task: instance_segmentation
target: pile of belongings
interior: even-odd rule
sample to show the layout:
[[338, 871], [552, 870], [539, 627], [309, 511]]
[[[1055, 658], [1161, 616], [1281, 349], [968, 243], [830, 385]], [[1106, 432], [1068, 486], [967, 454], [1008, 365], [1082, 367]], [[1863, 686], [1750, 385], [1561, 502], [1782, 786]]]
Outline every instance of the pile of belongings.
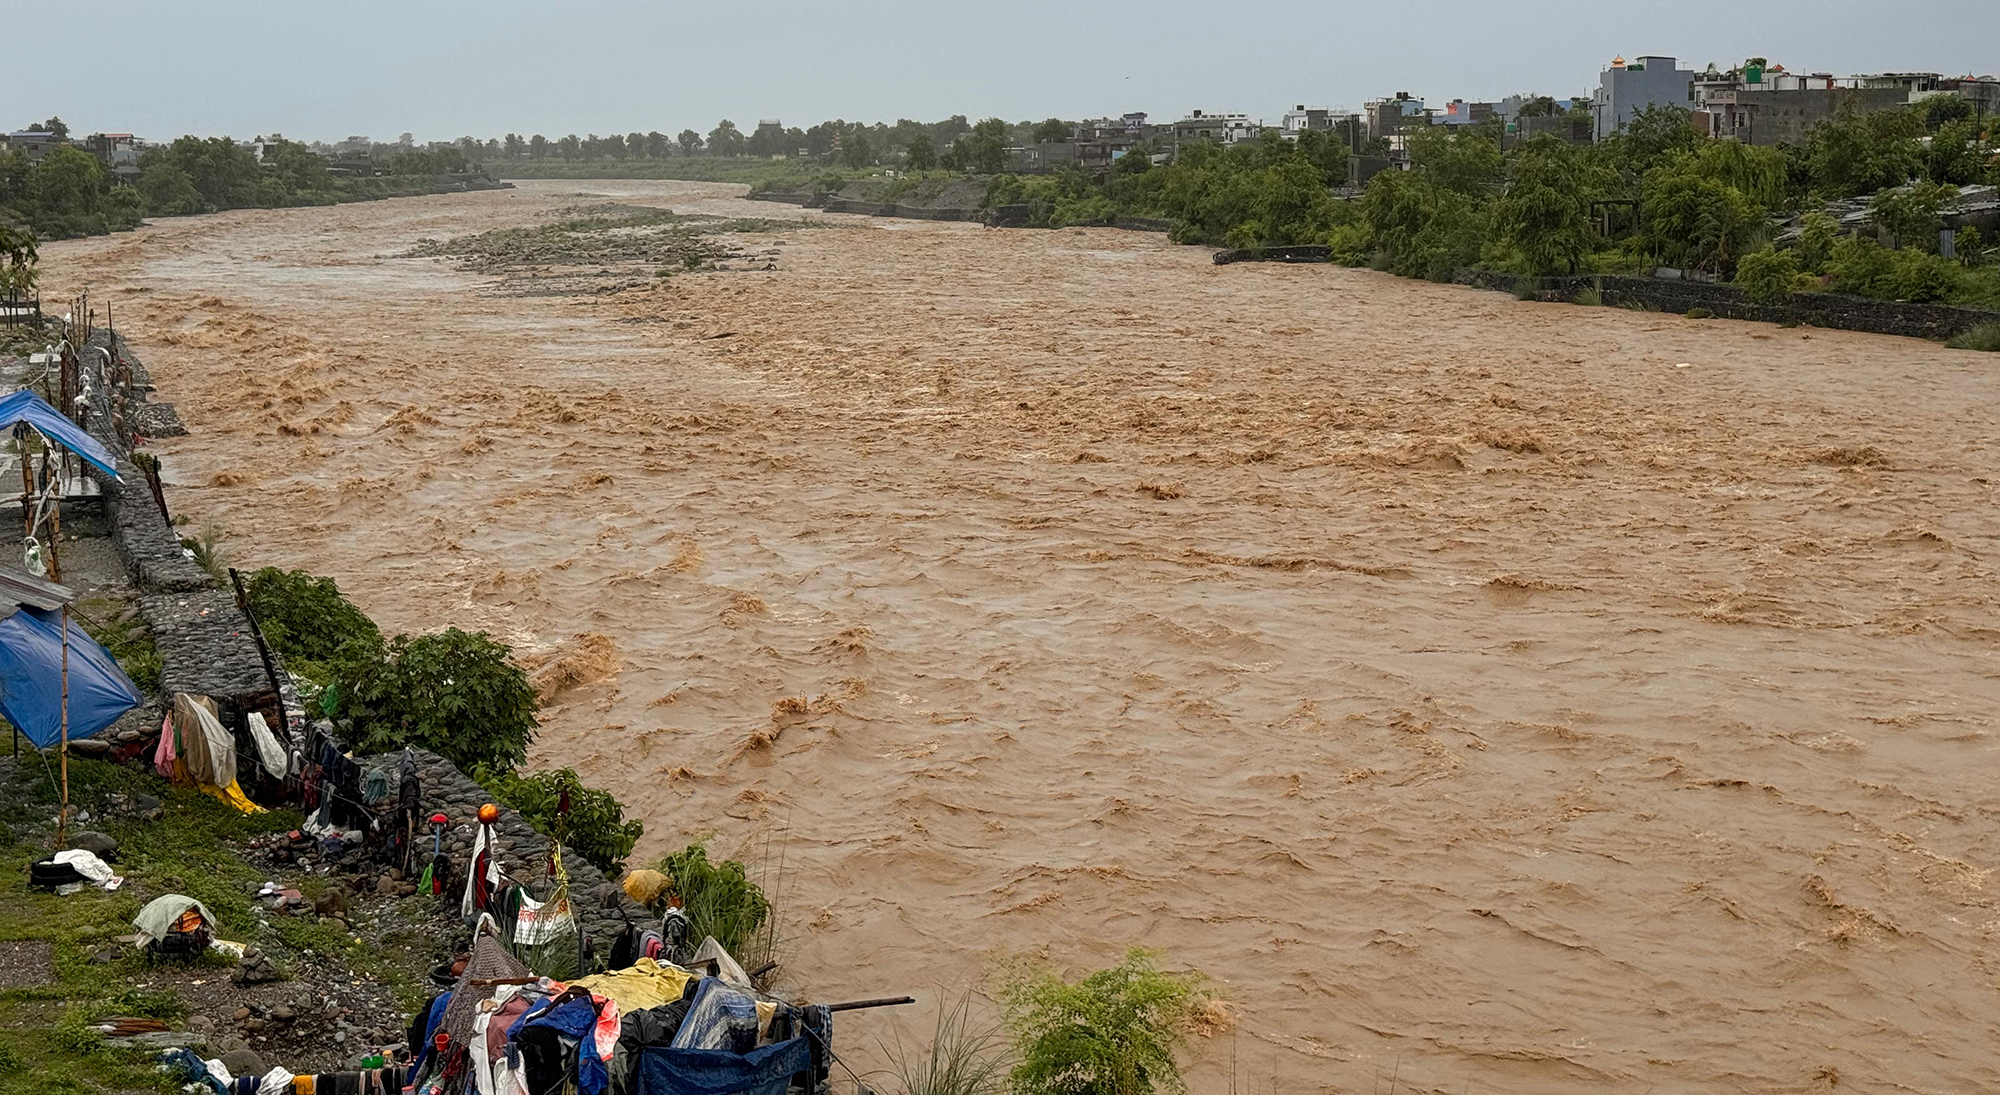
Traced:
[[112, 868], [93, 852], [82, 849], [69, 849], [32, 864], [30, 872], [30, 886], [51, 890], [63, 897], [77, 892], [87, 885], [101, 886], [113, 890], [122, 880], [115, 875]]
[[402, 1090], [404, 1070], [399, 1066], [320, 1074], [295, 1074], [276, 1066], [260, 1076], [233, 1076], [221, 1059], [204, 1060], [190, 1049], [176, 1048], [161, 1052], [158, 1068], [191, 1091], [199, 1091], [211, 1095], [396, 1095]]
[[139, 942], [150, 958], [161, 956], [187, 958], [199, 955], [215, 942], [213, 916], [201, 902], [181, 894], [165, 894], [148, 903], [132, 922], [138, 928]]
[[413, 1095], [687, 1095], [782, 1095], [794, 1085], [816, 1092], [824, 1076], [831, 1034], [830, 1015], [825, 1007], [799, 1008], [756, 991], [735, 961], [710, 938], [690, 968], [645, 958], [626, 968], [564, 982], [534, 976], [495, 935], [481, 934], [458, 982], [417, 1013], [408, 1032], [413, 1060], [407, 1075]]

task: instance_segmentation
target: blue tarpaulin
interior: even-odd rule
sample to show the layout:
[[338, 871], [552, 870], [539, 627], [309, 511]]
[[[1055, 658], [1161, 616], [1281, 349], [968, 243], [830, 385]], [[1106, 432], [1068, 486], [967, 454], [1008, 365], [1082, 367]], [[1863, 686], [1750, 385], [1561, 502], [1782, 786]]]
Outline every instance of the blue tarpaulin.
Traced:
[[677, 1049], [658, 1045], [646, 1046], [638, 1053], [636, 1095], [784, 1095], [792, 1076], [811, 1068], [811, 1053], [804, 1036], [762, 1047], [741, 1055], [725, 1050]]
[[[60, 612], [23, 606], [0, 622], [0, 712], [39, 748], [54, 746], [61, 738], [63, 644], [64, 624]], [[69, 738], [78, 740], [98, 734], [142, 700], [114, 657], [72, 621], [68, 624]]]
[[22, 389], [0, 400], [0, 429], [11, 429], [17, 422], [26, 421], [45, 436], [113, 477], [118, 478], [115, 457], [92, 436], [30, 390]]

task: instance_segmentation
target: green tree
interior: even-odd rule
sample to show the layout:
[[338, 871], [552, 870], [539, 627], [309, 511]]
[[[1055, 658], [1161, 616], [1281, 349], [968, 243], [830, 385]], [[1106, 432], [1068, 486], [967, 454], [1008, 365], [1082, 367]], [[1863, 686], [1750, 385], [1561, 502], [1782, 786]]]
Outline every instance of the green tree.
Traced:
[[1869, 206], [1875, 225], [1894, 236], [1898, 247], [1911, 246], [1933, 251], [1937, 249], [1939, 232], [1942, 227], [1941, 210], [1959, 195], [1956, 187], [1925, 181], [1878, 193]]
[[1661, 168], [1646, 178], [1642, 200], [1645, 245], [1650, 254], [1664, 265], [1721, 274], [1732, 273], [1735, 260], [1765, 232], [1766, 221], [1760, 210], [1738, 190], [1688, 167], [1693, 162], [1683, 159], [1683, 169]]
[[508, 159], [515, 160], [522, 158], [526, 148], [526, 143], [519, 134], [509, 132], [503, 139], [503, 152]]
[[1840, 221], [1824, 212], [1813, 212], [1804, 217], [1796, 249], [1800, 266], [1804, 272], [1816, 275], [1825, 273], [1836, 243], [1841, 236]]
[[1076, 131], [1075, 123], [1052, 117], [1047, 119], [1035, 126], [1032, 139], [1037, 143], [1053, 143], [1071, 140]]
[[1861, 115], [1850, 100], [1831, 118], [1815, 124], [1808, 137], [1807, 150], [1813, 193], [1827, 199], [1873, 194], [1879, 190], [1901, 185], [1920, 172], [1922, 161], [1919, 139], [1923, 134], [1922, 118], [1912, 110], [1890, 110]]
[[528, 141], [529, 155], [531, 159], [538, 161], [545, 159], [548, 154], [550, 142], [542, 134], [534, 134]]
[[[617, 875], [645, 828], [641, 819], [624, 819], [622, 805], [610, 792], [586, 787], [573, 769], [565, 768], [525, 775], [481, 767], [469, 773], [501, 803], [516, 810], [541, 834], [556, 837], [608, 875]], [[566, 799], [569, 808], [566, 817], [561, 811]]]
[[649, 131], [645, 137], [646, 157], [653, 159], [663, 159], [668, 155], [673, 141], [660, 131]]
[[711, 155], [734, 156], [743, 154], [746, 139], [733, 122], [724, 118], [708, 135], [707, 146]]
[[993, 175], [1005, 171], [1007, 143], [1012, 127], [1000, 118], [987, 118], [975, 125], [967, 141], [965, 170], [975, 174]]
[[927, 171], [936, 167], [938, 158], [935, 145], [928, 134], [921, 134], [911, 139], [906, 148], [905, 161], [906, 168], [911, 171]]
[[[1935, 130], [1924, 153], [1923, 175], [1929, 182], [1959, 186], [1977, 183], [1982, 175], [1982, 146], [1973, 121], [1968, 118], [1946, 122]], [[1953, 101], [1965, 102], [1953, 96]]]
[[523, 671], [508, 661], [509, 649], [482, 632], [468, 633], [452, 627], [440, 633], [418, 636], [403, 635], [369, 651], [357, 643], [344, 644], [333, 692], [337, 714], [352, 719], [367, 751], [384, 752], [408, 745], [429, 750], [468, 770], [479, 764], [495, 770], [516, 768], [523, 761], [536, 729], [536, 696]]
[[703, 148], [703, 140], [699, 133], [690, 128], [680, 132], [677, 139], [679, 145], [684, 155], [693, 156]]
[[92, 217], [100, 213], [109, 178], [96, 158], [76, 148], [65, 146], [55, 148], [36, 165], [30, 184], [30, 195], [38, 207], [38, 218], [66, 222]]
[[68, 140], [70, 132], [69, 127], [58, 116], [53, 116], [38, 124], [28, 127], [29, 131], [49, 133], [57, 142]]
[[873, 151], [866, 130], [858, 127], [844, 139], [842, 147], [842, 160], [848, 167], [856, 169], [864, 168], [873, 162]]
[[[265, 566], [249, 575], [245, 581], [246, 600], [266, 640], [287, 661], [318, 667], [330, 666], [343, 646], [356, 640], [376, 650], [382, 646], [382, 633], [372, 620], [343, 595], [332, 577], [318, 577], [299, 569], [287, 571]], [[296, 665], [295, 669], [323, 684], [329, 677]]]
[[32, 289], [39, 278], [37, 240], [31, 231], [10, 226], [0, 220], [0, 293], [25, 292]]
[[1794, 252], [1767, 248], [1744, 255], [1739, 262], [1734, 283], [1755, 303], [1769, 305], [1779, 303], [1793, 291], [1800, 274], [1799, 262]]
[[1574, 274], [1597, 240], [1590, 216], [1591, 196], [1586, 186], [1584, 168], [1568, 142], [1546, 135], [1525, 143], [1517, 151], [1510, 166], [1508, 187], [1495, 212], [1506, 239], [1521, 255], [1530, 273], [1538, 275]]
[[203, 209], [203, 199], [187, 172], [171, 162], [161, 161], [142, 165], [136, 184], [147, 214], [157, 216], [171, 216], [198, 213]]
[[559, 157], [566, 161], [573, 161], [579, 158], [581, 154], [581, 140], [574, 134], [568, 134], [558, 140], [557, 144]]

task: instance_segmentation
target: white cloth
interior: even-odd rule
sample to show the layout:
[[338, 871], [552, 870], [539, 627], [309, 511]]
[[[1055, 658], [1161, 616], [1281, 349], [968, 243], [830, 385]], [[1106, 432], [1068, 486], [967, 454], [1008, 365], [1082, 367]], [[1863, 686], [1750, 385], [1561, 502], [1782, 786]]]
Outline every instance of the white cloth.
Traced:
[[566, 896], [547, 903], [537, 902], [523, 893], [519, 910], [514, 938], [515, 943], [531, 945], [545, 943], [553, 939], [575, 933], [576, 927], [569, 900]]
[[94, 853], [83, 849], [72, 849], [57, 853], [53, 858], [55, 862], [68, 864], [90, 882], [101, 884], [113, 876], [113, 870]]
[[273, 734], [261, 713], [251, 712], [247, 718], [248, 727], [264, 770], [272, 779], [284, 779], [289, 773], [289, 765], [286, 753]]
[[474, 915], [474, 897], [480, 872], [478, 868], [483, 854], [485, 859], [484, 870], [489, 894], [497, 893], [501, 880], [501, 873], [490, 842], [490, 826], [479, 823], [469, 857], [465, 889], [462, 899], [462, 917], [469, 919]]
[[260, 1079], [258, 1095], [290, 1095], [294, 1074], [279, 1067], [274, 1067]]

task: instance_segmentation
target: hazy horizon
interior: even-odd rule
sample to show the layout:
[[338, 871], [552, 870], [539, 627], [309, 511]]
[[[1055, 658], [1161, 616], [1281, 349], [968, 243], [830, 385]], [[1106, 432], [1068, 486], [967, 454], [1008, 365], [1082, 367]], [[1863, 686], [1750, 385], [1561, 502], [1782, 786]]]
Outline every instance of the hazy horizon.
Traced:
[[1245, 112], [1272, 122], [1293, 103], [1358, 109], [1363, 101], [1404, 90], [1439, 103], [1533, 91], [1561, 97], [1590, 91], [1613, 56], [1669, 55], [1696, 69], [1762, 55], [1795, 71], [1935, 71], [1951, 74], [2000, 71], [2000, 58], [1979, 50], [1992, 36], [1938, 33], [1941, 26], [1993, 17], [1992, 0], [1937, 0], [1920, 20], [1896, 20], [1861, 0], [1793, 0], [1733, 11], [1729, 27], [1708, 27], [1679, 9], [1629, 3], [1612, 19], [1558, 4], [1518, 5], [1497, 19], [1491, 5], [1435, 0], [1416, 18], [1392, 18], [1374, 4], [1264, 0], [1220, 12], [1190, 3], [1061, 5], [1031, 0], [1003, 15], [963, 14], [898, 0], [857, 13], [785, 2], [754, 11], [637, 4], [619, 0], [552, 6], [510, 0], [420, 8], [365, 0], [337, 9], [277, 13], [249, 3], [201, 4], [199, 17], [129, 0], [112, 0], [64, 17], [62, 40], [90, 44], [84, 51], [41, 49], [19, 63], [26, 92], [11, 98], [10, 129], [58, 115], [78, 134], [111, 130], [163, 141], [184, 133], [335, 141], [353, 133], [388, 142], [407, 130], [421, 139], [710, 128], [725, 116], [747, 131], [762, 117], [804, 127], [835, 117], [866, 122], [998, 115], [1011, 120], [1095, 116], [1138, 110], [1177, 118], [1192, 109]]

